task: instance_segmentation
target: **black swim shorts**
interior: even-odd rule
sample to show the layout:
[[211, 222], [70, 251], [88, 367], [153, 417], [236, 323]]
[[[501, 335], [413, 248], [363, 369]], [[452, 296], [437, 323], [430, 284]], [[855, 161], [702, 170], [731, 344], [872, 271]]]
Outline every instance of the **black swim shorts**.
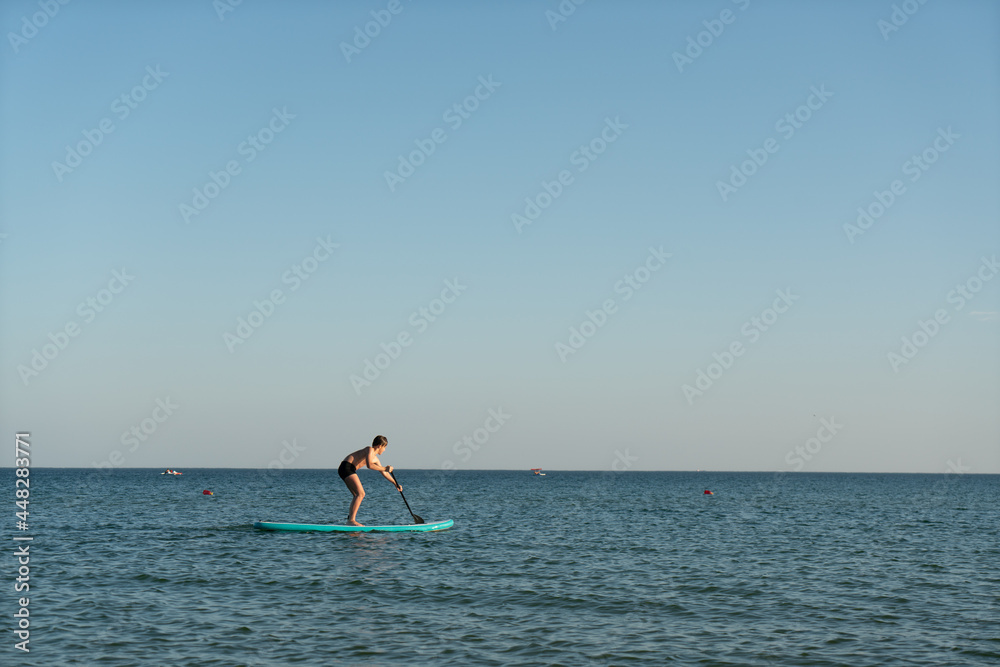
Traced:
[[338, 469], [338, 473], [341, 478], [342, 479], [346, 480], [347, 477], [351, 475], [356, 474], [357, 470], [355, 465], [345, 460], [340, 465]]

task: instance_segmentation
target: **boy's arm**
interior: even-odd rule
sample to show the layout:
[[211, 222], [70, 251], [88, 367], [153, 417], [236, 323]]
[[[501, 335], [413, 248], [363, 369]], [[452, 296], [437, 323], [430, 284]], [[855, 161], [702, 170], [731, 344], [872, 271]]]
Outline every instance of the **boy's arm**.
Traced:
[[397, 490], [401, 492], [402, 488], [393, 478], [390, 473], [392, 472], [392, 466], [387, 466], [382, 472], [382, 474]]
[[392, 478], [391, 473], [393, 469], [392, 466], [382, 466], [378, 458], [370, 448], [367, 459], [367, 465], [372, 470], [381, 472], [384, 477], [397, 488], [398, 492], [402, 490], [402, 487]]
[[369, 447], [366, 457], [366, 465], [372, 470], [381, 472], [387, 469], [381, 465], [378, 457], [374, 453], [374, 449]]

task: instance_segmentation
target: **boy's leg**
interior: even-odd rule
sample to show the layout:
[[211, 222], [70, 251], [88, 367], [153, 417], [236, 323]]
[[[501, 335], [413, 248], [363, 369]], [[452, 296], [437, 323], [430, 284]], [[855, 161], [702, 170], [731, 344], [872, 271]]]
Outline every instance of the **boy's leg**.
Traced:
[[347, 525], [363, 525], [356, 521], [356, 516], [365, 493], [357, 474], [351, 474], [344, 480], [346, 485], [353, 495], [347, 519]]

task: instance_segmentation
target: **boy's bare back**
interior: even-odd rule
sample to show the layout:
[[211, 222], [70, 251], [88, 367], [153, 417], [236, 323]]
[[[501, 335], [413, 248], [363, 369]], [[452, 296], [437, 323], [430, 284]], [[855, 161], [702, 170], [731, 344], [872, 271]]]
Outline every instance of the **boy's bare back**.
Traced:
[[344, 459], [359, 469], [365, 467], [368, 463], [369, 452], [373, 463], [380, 465], [377, 457], [372, 450], [372, 447], [367, 446], [350, 454]]

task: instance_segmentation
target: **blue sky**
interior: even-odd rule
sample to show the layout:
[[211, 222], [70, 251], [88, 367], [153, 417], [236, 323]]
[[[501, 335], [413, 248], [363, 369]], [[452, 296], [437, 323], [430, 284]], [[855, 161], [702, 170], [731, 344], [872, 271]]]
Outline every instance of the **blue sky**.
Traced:
[[[0, 427], [34, 434], [36, 466], [331, 467], [380, 432], [391, 439], [386, 461], [404, 467], [607, 469], [624, 459], [633, 470], [742, 470], [1000, 472], [998, 285], [992, 259], [1000, 252], [999, 7], [985, 0], [906, 5], [915, 12], [889, 33], [894, 3], [586, 2], [558, 23], [559, 2], [242, 3], [223, 13], [209, 0], [169, 3], [70, 3], [44, 19], [38, 2], [4, 2], [0, 124]], [[269, 317], [239, 345], [226, 338], [274, 289], [282, 292]], [[862, 234], [845, 232], [863, 210], [889, 198], [895, 180], [900, 194]], [[413, 172], [390, 188], [385, 177], [422, 144]], [[527, 199], [547, 205], [529, 225], [515, 225]], [[345, 48], [365, 26], [375, 36], [345, 57]], [[376, 356], [401, 336], [411, 342], [393, 358]], [[734, 166], [750, 174], [722, 198]], [[626, 300], [625, 276], [649, 279]], [[591, 335], [570, 355], [572, 327]], [[979, 290], [959, 310], [956, 286]], [[601, 327], [583, 325], [610, 299]], [[650, 248], [671, 256], [649, 272]], [[384, 367], [363, 384], [366, 360]], [[183, 214], [208, 187], [198, 215]], [[734, 342], [743, 353], [724, 364]], [[304, 263], [309, 278], [291, 278]]]

